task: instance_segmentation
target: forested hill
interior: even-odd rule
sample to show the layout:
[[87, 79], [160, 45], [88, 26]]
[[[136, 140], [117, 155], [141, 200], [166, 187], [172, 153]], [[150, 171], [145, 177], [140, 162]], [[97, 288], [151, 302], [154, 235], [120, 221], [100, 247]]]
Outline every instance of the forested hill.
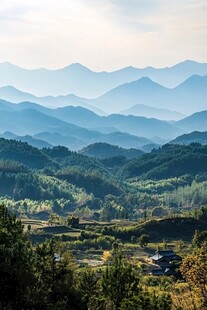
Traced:
[[88, 146], [84, 148], [79, 152], [82, 154], [84, 154], [92, 157], [103, 158], [108, 158], [118, 156], [123, 156], [130, 159], [142, 156], [144, 153], [143, 151], [136, 149], [126, 149], [113, 145], [106, 143], [98, 142], [100, 143], [95, 143]]
[[40, 169], [49, 166], [54, 167], [59, 165], [53, 161], [53, 160], [40, 150], [32, 146], [25, 142], [21, 142], [14, 140], [10, 140], [2, 138], [0, 138], [0, 159], [5, 160], [10, 160], [19, 162], [26, 166], [30, 168]]
[[19, 162], [29, 168], [36, 169], [38, 170], [44, 168], [51, 168], [55, 170], [59, 169], [65, 166], [74, 166], [79, 167], [83, 169], [97, 170], [103, 173], [106, 169], [97, 161], [88, 157], [69, 150], [68, 148], [61, 146], [50, 148], [44, 148], [41, 150], [28, 144], [29, 143], [8, 139], [0, 138], [0, 160], [7, 160]]
[[72, 184], [88, 194], [94, 193], [95, 197], [102, 198], [109, 194], [118, 195], [122, 192], [119, 183], [109, 170], [97, 160], [71, 151], [66, 148], [61, 146], [52, 148], [44, 148], [40, 150], [31, 146], [26, 143], [14, 140], [8, 140], [1, 138], [0, 141], [0, 195], [7, 195], [16, 199], [22, 199], [26, 198], [33, 199], [50, 199], [70, 197], [66, 184]]
[[120, 169], [119, 174], [123, 178], [131, 178], [135, 177], [147, 179], [163, 179], [180, 176], [186, 174], [190, 174], [194, 175], [200, 173], [207, 173], [207, 145], [203, 146], [199, 144], [191, 144], [187, 146], [183, 145], [178, 145], [166, 144], [160, 149], [144, 155], [140, 158], [134, 159], [127, 163]]
[[[179, 176], [186, 174], [190, 174], [194, 175], [200, 173], [207, 173], [207, 145], [202, 145], [194, 143], [189, 145], [179, 145], [167, 144], [160, 148], [142, 156], [138, 157], [141, 152], [138, 150], [125, 150], [122, 156], [126, 155], [122, 165], [117, 162], [116, 173], [117, 177], [127, 178], [140, 177], [147, 179], [162, 179]], [[23, 142], [12, 140], [7, 140], [0, 137], [0, 160], [8, 160], [18, 162], [29, 168], [36, 169], [51, 168], [53, 173], [58, 173], [64, 175], [69, 172], [76, 170], [76, 174], [97, 174], [102, 178], [116, 178], [115, 173], [108, 169], [109, 166], [104, 165], [104, 161], [71, 151], [68, 148], [60, 146], [51, 148], [44, 148], [40, 150]], [[123, 151], [123, 149], [100, 143], [104, 148], [102, 157], [114, 155], [114, 150]], [[137, 155], [133, 160], [126, 159], [127, 152]], [[101, 148], [97, 144], [98, 148], [96, 155], [101, 156]], [[113, 161], [119, 160], [119, 156], [116, 156]], [[106, 148], [108, 150], [105, 155]], [[94, 152], [94, 145], [92, 148]]]

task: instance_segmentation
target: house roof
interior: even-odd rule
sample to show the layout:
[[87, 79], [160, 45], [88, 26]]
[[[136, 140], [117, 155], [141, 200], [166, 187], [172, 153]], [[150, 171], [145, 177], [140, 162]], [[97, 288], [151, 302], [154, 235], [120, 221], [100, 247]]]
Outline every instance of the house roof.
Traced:
[[175, 255], [175, 252], [172, 250], [159, 250], [155, 252], [157, 253], [155, 254], [158, 254], [164, 256], [170, 256]]
[[165, 250], [161, 251], [157, 251], [156, 254], [151, 257], [152, 260], [157, 261], [167, 258], [166, 259], [170, 260], [168, 259], [173, 260], [180, 260], [181, 258], [181, 257], [175, 254], [174, 251], [170, 250]]
[[162, 269], [153, 269], [151, 272], [152, 275], [163, 275], [164, 274]]
[[151, 259], [156, 261], [161, 259], [162, 257], [163, 259], [163, 256], [159, 254], [155, 254], [155, 255], [151, 257]]

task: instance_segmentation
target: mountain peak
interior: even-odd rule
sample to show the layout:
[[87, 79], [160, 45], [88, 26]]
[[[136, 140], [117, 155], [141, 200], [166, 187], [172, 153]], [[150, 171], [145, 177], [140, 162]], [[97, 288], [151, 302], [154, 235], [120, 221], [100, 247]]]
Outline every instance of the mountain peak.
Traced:
[[0, 63], [1, 67], [5, 68], [6, 69], [14, 69], [12, 70], [16, 69], [27, 70], [29, 69], [24, 69], [24, 68], [12, 63], [8, 61], [7, 61]]
[[148, 77], [145, 76], [131, 83], [135, 83], [135, 85], [150, 87], [161, 87], [165, 88], [166, 87], [162, 86], [158, 83], [154, 81]]
[[183, 61], [178, 63], [171, 67], [172, 68], [179, 68], [183, 70], [183, 69], [188, 70], [192, 70], [197, 68], [203, 65], [202, 63], [197, 62], [193, 60], [185, 60]]
[[186, 60], [185, 60], [179, 63], [180, 64], [194, 64], [197, 63], [195, 64], [199, 63], [193, 60], [188, 59]]
[[83, 65], [79, 63], [73, 63], [63, 68], [63, 70], [74, 70], [79, 72], [82, 71], [92, 72], [90, 69]]
[[193, 87], [191, 86], [196, 87], [194, 86], [199, 87], [197, 86], [202, 87], [204, 85], [206, 85], [207, 81], [207, 76], [201, 76], [197, 74], [195, 74], [189, 77], [189, 78], [179, 85], [178, 84], [177, 88], [183, 87], [181, 86], [186, 85], [189, 87]]

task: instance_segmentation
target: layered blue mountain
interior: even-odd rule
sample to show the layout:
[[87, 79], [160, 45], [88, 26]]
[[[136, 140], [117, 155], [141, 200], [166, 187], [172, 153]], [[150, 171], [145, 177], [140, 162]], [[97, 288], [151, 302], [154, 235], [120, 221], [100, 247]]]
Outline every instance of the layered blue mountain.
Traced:
[[5, 87], [0, 87], [0, 97], [1, 99], [15, 103], [24, 102], [31, 102], [44, 105], [42, 106], [53, 107], [62, 107], [70, 105], [75, 106], [81, 106], [92, 111], [101, 115], [105, 115], [104, 111], [100, 111], [102, 110], [96, 108], [89, 104], [87, 104], [87, 99], [75, 96], [76, 95], [71, 94], [64, 96], [59, 96], [55, 97], [51, 96], [39, 97], [33, 95], [29, 93], [23, 92], [19, 90], [12, 86], [3, 86]]
[[112, 72], [95, 72], [78, 63], [70, 65], [64, 68], [56, 70], [49, 70], [42, 68], [43, 69], [30, 70], [22, 68], [7, 62], [0, 64], [0, 86], [5, 86], [10, 85], [22, 90], [22, 91], [31, 93], [37, 96], [46, 96], [50, 95], [55, 96], [71, 94], [88, 98], [94, 98], [101, 95], [110, 90], [122, 84], [131, 82], [139, 79], [145, 76], [166, 87], [174, 87], [181, 83], [192, 75], [197, 74], [202, 76], [207, 74], [207, 64], [203, 64], [188, 60], [171, 67], [158, 69], [151, 67], [141, 69], [132, 67], [128, 67]]
[[157, 108], [168, 109], [185, 114], [190, 114], [199, 111], [207, 109], [207, 104], [206, 100], [207, 94], [207, 75], [202, 77], [203, 76], [194, 75], [175, 88], [170, 89], [162, 86], [145, 77], [133, 82], [122, 85], [89, 102], [96, 107], [102, 108], [109, 113], [115, 113], [127, 109], [136, 104], [142, 104]]
[[176, 111], [171, 110], [167, 109], [163, 109], [149, 106], [141, 104], [137, 104], [127, 109], [120, 112], [120, 114], [127, 115], [142, 116], [150, 118], [156, 118], [162, 120], [179, 120], [185, 117], [185, 115]]
[[5, 132], [2, 134], [0, 134], [0, 138], [9, 139], [10, 141], [10, 139], [18, 141], [25, 142], [32, 146], [40, 149], [45, 148], [51, 148], [52, 146], [52, 144], [50, 144], [47, 142], [43, 140], [35, 138], [29, 135], [22, 136], [18, 136], [15, 134], [11, 132]]
[[193, 114], [177, 122], [176, 121], [176, 126], [177, 126], [182, 129], [183, 129], [184, 127], [187, 132], [198, 131], [196, 130], [203, 131], [207, 131], [207, 108], [205, 111], [201, 111]]
[[180, 136], [179, 136], [175, 139], [170, 142], [172, 144], [183, 144], [187, 145], [192, 143], [196, 143], [203, 144], [203, 145], [207, 144], [207, 131], [202, 132], [198, 131], [194, 131], [188, 134], [184, 134]]
[[[207, 104], [206, 100], [207, 94], [207, 75], [203, 76], [194, 75], [173, 89], [164, 87], [146, 77], [140, 79], [133, 82], [124, 84], [113, 89], [98, 98], [92, 99], [80, 98], [73, 95], [54, 97], [36, 97], [26, 93], [22, 93], [10, 87], [5, 87], [0, 89], [0, 98], [14, 102], [25, 101], [30, 101], [41, 104], [45, 106], [56, 107], [72, 105], [75, 106], [82, 106], [100, 115], [104, 115], [106, 111], [109, 114], [114, 113], [133, 114], [143, 116], [143, 108], [144, 106], [144, 116], [164, 119], [165, 115], [167, 120], [172, 120], [174, 115], [174, 120], [178, 120], [182, 115], [180, 114], [189, 115], [192, 113], [207, 109]], [[139, 111], [140, 105], [142, 111]]]
[[[104, 142], [117, 145], [126, 148], [139, 148], [147, 144], [152, 144], [151, 140], [144, 137], [141, 137], [124, 132], [120, 132], [116, 129], [116, 131], [106, 134], [96, 130], [90, 129], [75, 125], [48, 114], [47, 113], [55, 114], [55, 110], [45, 108], [33, 103], [12, 104], [4, 101], [0, 101], [0, 133], [7, 131], [13, 132], [15, 135], [20, 136], [31, 135], [33, 138], [42, 140], [52, 145], [63, 145], [68, 147], [72, 150], [80, 149], [92, 143], [99, 142]], [[101, 119], [98, 115], [94, 114], [90, 111], [85, 110], [82, 108], [77, 108], [71, 107], [76, 110], [77, 117], [80, 121], [84, 119], [83, 115], [88, 115], [92, 113], [93, 118]], [[63, 114], [66, 115], [64, 107]], [[90, 123], [90, 119], [85, 118]], [[81, 113], [82, 109], [85, 114]], [[72, 119], [74, 114], [71, 113]]]
[[[165, 121], [161, 121], [156, 119], [150, 119], [143, 117], [138, 117], [130, 115], [126, 116], [117, 114], [113, 114], [108, 116], [99, 116], [92, 112], [80, 107], [67, 107], [55, 109], [49, 109], [33, 103], [27, 103], [13, 104], [15, 113], [13, 112], [9, 118], [9, 112], [2, 112], [1, 115], [2, 122], [0, 125], [0, 131], [9, 130], [21, 135], [25, 134], [26, 129], [26, 134], [35, 134], [44, 131], [54, 132], [66, 135], [72, 132], [73, 136], [79, 134], [78, 139], [80, 136], [82, 141], [85, 136], [89, 137], [89, 133], [84, 131], [82, 127], [93, 130], [93, 136], [96, 140], [101, 137], [97, 136], [102, 131], [101, 128], [114, 128], [114, 131], [120, 131], [132, 135], [151, 139], [154, 137], [158, 137], [166, 139], [171, 139], [185, 132], [184, 131]], [[18, 131], [17, 124], [24, 132]], [[8, 118], [8, 123], [4, 121]], [[3, 106], [5, 106], [5, 102], [3, 102]]]
[[80, 149], [92, 143], [99, 142], [104, 142], [126, 148], [141, 148], [147, 145], [155, 145], [152, 143], [160, 143], [160, 139], [164, 139], [163, 143], [171, 140], [185, 133], [197, 130], [207, 130], [207, 111], [196, 113], [177, 122], [168, 122], [150, 118], [128, 115], [112, 114], [108, 116], [100, 116], [91, 111], [81, 107], [75, 107], [71, 106], [54, 109], [50, 109], [34, 103], [28, 102], [23, 102], [19, 104], [13, 104], [6, 101], [0, 100], [0, 133], [7, 131], [13, 132], [16, 135], [21, 137], [30, 134], [33, 138], [45, 141], [51, 145], [64, 145], [74, 150]]

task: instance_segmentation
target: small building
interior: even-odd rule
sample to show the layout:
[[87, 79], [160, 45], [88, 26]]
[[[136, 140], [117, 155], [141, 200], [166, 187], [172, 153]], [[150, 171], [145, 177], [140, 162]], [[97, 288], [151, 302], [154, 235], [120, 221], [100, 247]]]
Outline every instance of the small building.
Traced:
[[180, 256], [177, 255], [174, 251], [170, 250], [159, 250], [151, 257], [152, 263], [153, 263], [160, 266], [165, 265], [169, 265], [176, 261], [180, 261], [182, 260]]
[[182, 259], [181, 257], [177, 255], [174, 251], [170, 250], [158, 250], [151, 258], [152, 263], [156, 265], [156, 266], [152, 268], [151, 273], [153, 275], [174, 275], [176, 274], [176, 270], [180, 263], [181, 263]]

